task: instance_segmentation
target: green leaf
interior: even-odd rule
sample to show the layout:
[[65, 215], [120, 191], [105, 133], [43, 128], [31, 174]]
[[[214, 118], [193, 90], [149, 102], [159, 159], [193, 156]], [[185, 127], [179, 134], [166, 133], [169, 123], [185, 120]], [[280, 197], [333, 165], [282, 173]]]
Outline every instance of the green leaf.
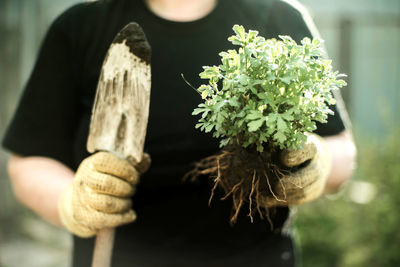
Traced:
[[282, 114], [281, 113], [282, 118], [286, 120], [287, 121], [293, 121], [294, 119], [295, 118], [291, 115], [289, 115], [291, 114], [287, 112]]
[[196, 108], [192, 113], [192, 115], [197, 115], [205, 111], [207, 109], [203, 108]]
[[297, 75], [285, 75], [285, 76], [280, 78], [280, 80], [287, 84], [291, 84], [292, 80], [296, 79], [297, 77]]
[[256, 120], [248, 123], [247, 126], [248, 124], [248, 129], [250, 132], [254, 132], [258, 130], [262, 125], [265, 120], [263, 119], [258, 119], [260, 120]]
[[224, 100], [220, 102], [215, 105], [215, 111], [218, 112], [220, 111], [222, 107], [226, 104], [227, 101]]
[[287, 138], [286, 137], [282, 132], [278, 131], [274, 136], [274, 139], [278, 141], [280, 143], [284, 143], [282, 142], [286, 141]]
[[236, 36], [231, 36], [233, 37], [229, 37], [228, 39], [232, 44], [237, 45], [241, 45], [244, 43]]
[[259, 32], [254, 30], [249, 30], [249, 32], [247, 38], [247, 42], [249, 42], [253, 41], [256, 36], [257, 36]]
[[230, 138], [224, 138], [226, 139], [222, 139], [220, 142], [220, 147], [224, 147], [224, 146], [228, 145], [228, 144], [230, 140]]
[[251, 110], [249, 114], [245, 117], [248, 120], [254, 120], [258, 119], [263, 118], [263, 114], [261, 113], [257, 110]]
[[243, 26], [235, 24], [233, 27], [233, 29], [236, 34], [236, 35], [240, 37], [240, 41], [245, 41], [245, 30]]
[[205, 110], [201, 116], [203, 120], [204, 119], [205, 119], [208, 114], [209, 114], [210, 110]]
[[228, 101], [231, 106], [235, 107], [239, 107], [240, 105], [238, 101], [237, 97], [233, 97], [228, 100], [230, 101]]
[[214, 126], [215, 125], [211, 124], [205, 127], [205, 131], [206, 133], [211, 131]]
[[317, 46], [319, 46], [321, 44], [321, 40], [318, 38], [314, 38], [312, 41], [312, 45]]
[[278, 115], [274, 113], [272, 113], [268, 115], [267, 118], [267, 126], [268, 124], [268, 123], [272, 123], [276, 121], [278, 117]]
[[279, 35], [278, 37], [282, 40], [288, 43], [293, 43], [294, 41], [290, 36], [286, 35]]
[[241, 84], [243, 85], [247, 85], [248, 83], [248, 78], [245, 74], [241, 74], [243, 75], [240, 75], [238, 79]]
[[245, 121], [244, 119], [239, 119], [241, 120], [238, 120], [236, 125], [237, 125], [238, 128], [241, 128], [243, 125]]
[[287, 126], [285, 122], [281, 117], [282, 116], [278, 116], [277, 119], [277, 125], [278, 131], [285, 132], [287, 131]]

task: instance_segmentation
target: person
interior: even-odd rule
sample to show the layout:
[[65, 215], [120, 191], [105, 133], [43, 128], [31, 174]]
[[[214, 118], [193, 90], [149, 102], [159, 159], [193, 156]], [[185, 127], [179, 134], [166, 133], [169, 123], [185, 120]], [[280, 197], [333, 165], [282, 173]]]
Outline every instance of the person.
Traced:
[[[232, 48], [227, 40], [234, 24], [241, 24], [247, 29], [259, 30], [261, 36], [272, 38], [281, 34], [289, 35], [297, 41], [312, 35], [313, 27], [308, 15], [294, 1], [266, 0], [234, 0], [228, 1], [206, 0], [111, 0], [81, 3], [71, 7], [54, 21], [44, 40], [38, 58], [12, 121], [3, 140], [3, 146], [11, 152], [8, 168], [15, 195], [23, 203], [47, 221], [68, 229], [74, 233], [73, 266], [90, 266], [94, 242], [92, 236], [101, 228], [118, 225], [112, 261], [113, 266], [295, 266], [295, 252], [291, 237], [282, 229], [289, 216], [288, 205], [275, 208], [271, 216], [273, 231], [267, 221], [255, 217], [253, 223], [244, 212], [240, 213], [236, 224], [230, 226], [229, 219], [233, 208], [230, 202], [216, 199], [208, 206], [211, 186], [206, 178], [192, 183], [182, 181], [182, 177], [192, 168], [191, 164], [218, 151], [218, 141], [194, 128], [197, 118], [190, 114], [202, 99], [181, 79], [181, 74], [194, 85], [201, 85], [198, 75], [204, 65], [219, 64], [218, 52]], [[143, 29], [152, 48], [152, 85], [150, 111], [145, 150], [152, 157], [152, 165], [136, 185], [139, 175], [137, 169], [107, 153], [87, 154], [86, 145], [92, 104], [101, 67], [105, 54], [116, 33], [131, 21], [137, 22]], [[318, 124], [317, 134], [322, 136], [330, 155], [332, 168], [323, 181], [324, 191], [331, 191], [338, 187], [351, 176], [355, 154], [355, 150], [350, 131], [345, 126], [343, 112], [333, 107], [336, 115], [330, 116], [327, 124]], [[111, 205], [102, 205], [108, 201]]]

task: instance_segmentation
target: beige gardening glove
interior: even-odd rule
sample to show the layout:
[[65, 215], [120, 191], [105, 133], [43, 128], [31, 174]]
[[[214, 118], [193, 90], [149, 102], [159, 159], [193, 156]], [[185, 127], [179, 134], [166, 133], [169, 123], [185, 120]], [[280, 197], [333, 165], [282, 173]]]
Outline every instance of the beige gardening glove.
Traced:
[[284, 165], [293, 169], [289, 173], [285, 173], [285, 176], [276, 184], [274, 192], [275, 196], [271, 199], [267, 199], [268, 206], [288, 206], [297, 205], [314, 200], [322, 195], [331, 167], [331, 157], [324, 140], [319, 136], [315, 134], [307, 134], [307, 140], [300, 150], [284, 150], [281, 154], [281, 162]]
[[104, 152], [99, 152], [82, 161], [76, 173], [72, 184], [65, 189], [59, 201], [59, 212], [62, 222], [66, 228], [76, 235], [82, 237], [90, 237], [95, 235], [98, 230], [105, 228], [111, 228], [132, 222], [136, 219], [136, 214], [131, 208], [131, 197], [134, 193], [135, 186], [139, 180], [139, 171], [143, 172], [147, 169], [150, 162], [149, 156], [146, 153], [142, 162], [135, 168], [128, 161], [120, 159], [112, 153]]

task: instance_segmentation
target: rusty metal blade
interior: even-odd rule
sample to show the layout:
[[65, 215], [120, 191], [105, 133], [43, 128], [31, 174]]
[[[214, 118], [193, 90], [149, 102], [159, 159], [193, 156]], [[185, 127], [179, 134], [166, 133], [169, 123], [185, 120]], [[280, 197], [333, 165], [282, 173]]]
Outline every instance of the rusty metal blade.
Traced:
[[120, 31], [112, 43], [104, 60], [99, 80], [94, 104], [92, 112], [89, 135], [87, 143], [87, 150], [92, 153], [98, 151], [108, 151], [114, 153], [122, 158], [127, 159], [134, 164], [139, 162], [142, 158], [149, 110], [151, 78], [150, 63], [150, 59], [151, 49], [141, 28], [137, 23], [130, 23]]

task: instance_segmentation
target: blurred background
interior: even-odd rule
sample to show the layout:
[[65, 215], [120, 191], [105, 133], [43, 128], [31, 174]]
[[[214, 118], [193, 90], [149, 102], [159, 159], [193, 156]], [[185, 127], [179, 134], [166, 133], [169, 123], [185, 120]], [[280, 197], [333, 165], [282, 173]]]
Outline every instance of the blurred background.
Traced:
[[[312, 16], [327, 46], [328, 52], [337, 70], [348, 75], [348, 85], [342, 92], [352, 123], [358, 150], [358, 168], [352, 180], [337, 194], [324, 197], [319, 201], [299, 207], [294, 228], [296, 239], [301, 251], [303, 266], [374, 266], [400, 266], [400, 105], [400, 0], [301, 0]], [[2, 136], [15, 108], [24, 85], [32, 68], [42, 39], [51, 21], [61, 12], [78, 1], [74, 0], [0, 0], [0, 136]], [[32, 213], [17, 203], [12, 194], [6, 171], [7, 152], [0, 149], [0, 266], [15, 267], [23, 266], [58, 267], [68, 266], [71, 244], [70, 237], [64, 232], [42, 221]]]

